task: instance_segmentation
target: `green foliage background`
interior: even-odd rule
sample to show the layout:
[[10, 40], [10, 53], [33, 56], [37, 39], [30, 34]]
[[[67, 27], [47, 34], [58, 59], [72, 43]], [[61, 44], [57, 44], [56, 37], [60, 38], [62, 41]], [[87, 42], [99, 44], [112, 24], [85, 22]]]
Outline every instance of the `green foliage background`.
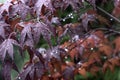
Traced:
[[7, 0], [0, 0], [0, 3], [2, 3], [6, 1]]

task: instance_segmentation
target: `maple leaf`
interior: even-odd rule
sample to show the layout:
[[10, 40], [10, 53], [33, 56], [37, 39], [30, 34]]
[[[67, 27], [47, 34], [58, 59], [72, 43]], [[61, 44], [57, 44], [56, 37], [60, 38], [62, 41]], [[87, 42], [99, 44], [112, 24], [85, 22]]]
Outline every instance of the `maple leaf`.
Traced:
[[56, 58], [52, 58], [51, 61], [52, 68], [51, 69], [53, 68], [53, 71], [50, 72], [53, 72], [53, 74], [56, 72], [61, 72], [61, 61], [57, 60]]
[[23, 29], [21, 33], [21, 34], [20, 38], [21, 37], [20, 41], [23, 46], [25, 45], [28, 46], [33, 47], [35, 43], [36, 45], [39, 41], [40, 37], [41, 34], [46, 41], [47, 41], [50, 46], [52, 46], [51, 41], [51, 35], [53, 35], [52, 31], [54, 31], [50, 28], [52, 27], [50, 27], [46, 24], [42, 22], [38, 22], [34, 23], [30, 22], [26, 23], [22, 22], [18, 24], [23, 27]]
[[69, 24], [64, 25], [63, 29], [61, 26], [62, 29], [60, 30], [64, 30], [60, 32], [63, 32], [59, 34], [61, 34], [58, 38], [58, 43], [60, 43], [60, 39], [61, 41], [63, 37], [67, 35], [71, 36], [70, 37], [70, 39], [71, 37], [73, 42], [79, 40], [79, 38], [84, 36], [84, 31], [85, 31], [82, 26], [82, 25], [78, 23], [74, 23], [74, 24], [71, 23]]
[[59, 55], [63, 54], [67, 54], [64, 52], [63, 51], [63, 50], [58, 47], [60, 46], [56, 46], [56, 47], [51, 48], [53, 49], [48, 49], [46, 52], [47, 57], [46, 55], [47, 60], [49, 60], [53, 58], [56, 58], [57, 60], [61, 60], [61, 56]]
[[11, 80], [11, 70], [13, 69], [18, 72], [19, 72], [19, 71], [15, 63], [10, 59], [6, 59], [2, 66], [2, 70], [3, 80]]
[[107, 72], [105, 71], [108, 70], [108, 67], [113, 73], [114, 69], [115, 66], [110, 63], [111, 62], [106, 61], [103, 66], [103, 72]]
[[[33, 52], [36, 55], [36, 57], [38, 57], [40, 61], [44, 64], [45, 61], [43, 56], [42, 53], [40, 53], [38, 50], [35, 49], [32, 49]], [[35, 58], [33, 57], [33, 61], [36, 63], [38, 60], [37, 61], [34, 60]], [[36, 58], [36, 59], [38, 59]]]
[[74, 67], [72, 66], [67, 66], [64, 70], [62, 74], [63, 75], [63, 79], [66, 80], [74, 80]]
[[5, 28], [11, 26], [3, 21], [0, 21], [0, 36], [5, 39], [6, 35], [5, 37]]
[[108, 60], [113, 66], [120, 66], [120, 58], [119, 57], [115, 57]]
[[24, 45], [32, 47], [34, 46], [34, 43], [32, 33], [32, 28], [33, 24], [31, 23], [25, 23], [22, 22], [18, 24], [23, 27], [23, 30], [21, 32], [20, 41], [22, 46], [26, 46]]
[[88, 59], [89, 64], [91, 64], [95, 62], [101, 63], [100, 57], [100, 53], [98, 52], [93, 52], [89, 57], [89, 61]]
[[18, 75], [17, 79], [25, 80], [27, 76], [33, 67], [32, 63], [31, 65], [30, 63], [29, 66], [25, 69]]
[[99, 31], [95, 31], [93, 34], [97, 37], [96, 38], [98, 37], [99, 38], [95, 41], [98, 41], [99, 44], [100, 42], [103, 43], [108, 43], [108, 41], [106, 37], [105, 36], [104, 32], [100, 30], [97, 30]]
[[115, 54], [120, 51], [120, 44], [118, 42], [120, 41], [120, 37], [117, 37], [113, 42], [114, 45], [115, 43], [115, 48], [114, 52]]
[[83, 26], [86, 31], [88, 31], [88, 23], [91, 21], [95, 21], [95, 15], [94, 14], [90, 14], [86, 13], [82, 15], [81, 14], [82, 24]]
[[92, 8], [96, 9], [96, 3], [95, 5], [96, 1], [97, 0], [86, 0], [94, 7]]
[[[12, 3], [11, 2], [7, 0], [1, 7], [0, 5], [0, 19], [3, 19], [4, 16], [8, 16], [9, 15], [10, 7], [11, 5], [12, 7]], [[6, 14], [5, 15], [5, 13], [6, 13]]]
[[113, 51], [112, 47], [109, 45], [104, 44], [100, 44], [99, 47], [99, 51], [104, 53], [106, 56], [110, 57]]
[[94, 65], [90, 68], [90, 72], [94, 75], [96, 75], [97, 72], [100, 71], [100, 67], [98, 67]]
[[61, 76], [62, 75], [58, 72], [54, 73], [52, 76], [55, 80], [60, 78]]
[[13, 48], [14, 50], [13, 45], [15, 45], [20, 46], [16, 40], [11, 39], [8, 39], [4, 40], [4, 41], [0, 46], [0, 56], [2, 60], [4, 60], [7, 54], [13, 59], [13, 55], [14, 51]]
[[20, 1], [30, 7], [34, 7], [34, 6], [38, 0], [20, 0]]
[[56, 9], [60, 8], [61, 10], [63, 8], [63, 4], [64, 5], [62, 0], [53, 0], [52, 3], [54, 8]]
[[72, 59], [80, 57], [78, 56], [79, 52], [77, 49], [78, 48], [76, 48], [72, 49], [69, 53], [70, 56], [71, 58]]
[[85, 77], [87, 76], [87, 71], [83, 68], [79, 68], [78, 71], [78, 73]]
[[19, 1], [14, 5], [12, 5], [12, 10], [10, 12], [10, 17], [14, 17], [14, 16], [18, 15], [23, 19], [21, 20], [25, 20], [27, 15], [30, 14], [30, 7]]
[[115, 6], [112, 13], [115, 17], [119, 18], [120, 16], [120, 1], [118, 0], [114, 0], [114, 6]]
[[25, 65], [25, 67], [18, 76], [17, 79], [26, 80], [30, 79], [28, 80], [34, 80], [42, 77], [42, 76], [44, 72], [44, 67], [42, 63], [40, 62], [38, 62], [34, 64], [29, 63]]
[[4, 77], [3, 76], [4, 80], [11, 80], [11, 72], [12, 66], [10, 62], [8, 61], [3, 65], [2, 72], [2, 73]]
[[50, 26], [42, 22], [38, 22], [38, 24], [37, 22], [33, 28], [34, 33], [33, 31], [34, 40], [37, 42], [38, 42], [41, 34], [46, 41], [47, 41], [50, 46], [52, 45], [51, 42], [51, 37], [53, 30], [52, 32], [51, 27], [48, 27]]
[[53, 11], [53, 7], [51, 1], [52, 0], [37, 0], [37, 1], [34, 7], [37, 15], [39, 17], [40, 16], [43, 5], [51, 11]]
[[79, 8], [79, 7], [83, 6], [82, 3], [82, 1], [80, 0], [64, 0], [64, 9], [66, 9], [70, 4], [72, 6], [73, 10], [78, 10]]

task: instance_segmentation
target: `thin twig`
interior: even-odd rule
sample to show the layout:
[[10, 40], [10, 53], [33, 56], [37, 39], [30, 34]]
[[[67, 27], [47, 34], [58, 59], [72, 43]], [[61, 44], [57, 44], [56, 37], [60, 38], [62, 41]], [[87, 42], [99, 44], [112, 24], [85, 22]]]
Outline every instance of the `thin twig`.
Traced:
[[[96, 8], [101, 11], [107, 15], [112, 18], [119, 23], [120, 23], [120, 20], [109, 13], [103, 9], [96, 5]], [[90, 4], [90, 2], [86, 0], [85, 1]], [[94, 8], [94, 6], [92, 4], [91, 6]]]
[[115, 20], [120, 23], [120, 20], [109, 13], [101, 8], [97, 6], [96, 7], [97, 9], [103, 12], [107, 15]]

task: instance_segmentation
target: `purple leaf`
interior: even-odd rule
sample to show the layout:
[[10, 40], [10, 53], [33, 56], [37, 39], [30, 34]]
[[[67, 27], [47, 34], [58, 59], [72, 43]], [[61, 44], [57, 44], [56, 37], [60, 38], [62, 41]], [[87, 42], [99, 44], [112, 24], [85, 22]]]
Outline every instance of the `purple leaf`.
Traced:
[[21, 80], [25, 80], [27, 76], [28, 74], [29, 76], [30, 71], [32, 71], [34, 65], [32, 64], [30, 64], [26, 67], [28, 68], [23, 69], [21, 73], [18, 75], [17, 79]]
[[40, 62], [36, 62], [38, 63], [30, 64], [24, 69], [22, 71], [18, 76], [17, 78], [21, 80], [27, 80], [29, 76], [29, 80], [35, 80], [36, 76], [37, 78], [41, 78], [41, 77], [44, 73], [44, 67], [42, 63]]
[[78, 10], [82, 5], [83, 7], [82, 0], [66, 0], [64, 1], [65, 5], [64, 3], [64, 9], [66, 9], [70, 4], [72, 6], [73, 10]]
[[2, 74], [4, 79], [2, 80], [11, 80], [11, 71], [12, 67], [11, 62], [7, 60], [3, 65], [2, 70]]
[[64, 80], [74, 80], [74, 67], [70, 66], [69, 66], [64, 70], [62, 75], [63, 75]]
[[41, 24], [37, 23], [35, 26], [34, 28], [33, 26], [33, 31], [34, 29], [33, 34], [34, 40], [36, 44], [39, 42], [41, 33]]
[[41, 12], [42, 8], [43, 5], [51, 11], [53, 11], [53, 7], [51, 1], [52, 0], [37, 0], [36, 5], [35, 3], [35, 8], [37, 16], [39, 17]]
[[9, 57], [10, 56], [13, 60], [13, 54], [14, 52], [13, 48], [13, 44], [19, 46], [20, 46], [17, 42], [16, 40], [11, 39], [8, 39], [4, 40], [4, 41], [0, 46], [0, 56], [2, 60], [4, 60], [8, 52]]
[[51, 48], [53, 49], [48, 49], [45, 54], [46, 54], [45, 60], [46, 58], [49, 62], [51, 60], [49, 59], [55, 58], [60, 61], [61, 61], [61, 57], [62, 55], [65, 56], [66, 54], [67, 53], [63, 50], [58, 47], [60, 46], [56, 46], [56, 47]]
[[22, 47], [26, 46], [24, 45], [32, 47], [34, 46], [34, 43], [32, 33], [32, 28], [33, 24], [31, 23], [25, 23], [22, 22], [18, 24], [23, 27], [23, 29], [21, 33], [20, 40]]
[[0, 36], [5, 39], [5, 28], [9, 26], [11, 26], [3, 21], [0, 21]]
[[9, 14], [10, 6], [12, 6], [12, 3], [8, 0], [0, 7], [0, 20], [3, 16], [3, 15], [7, 16], [4, 14], [5, 11], [8, 16]]
[[[36, 23], [36, 24], [34, 28], [34, 35], [33, 33], [34, 37], [34, 41], [35, 40], [39, 41], [40, 35], [41, 33], [43, 37], [46, 41], [47, 41], [50, 46], [52, 45], [51, 42], [51, 37], [52, 33], [50, 32], [52, 32], [49, 27], [49, 26], [43, 23], [43, 22], [40, 22]], [[38, 34], [35, 34], [36, 33]]]
[[18, 15], [23, 19], [21, 20], [25, 20], [27, 15], [30, 13], [30, 9], [29, 6], [28, 6], [23, 3], [19, 1], [18, 3], [12, 6], [11, 15], [13, 17], [17, 15]]
[[89, 21], [95, 21], [95, 15], [93, 14], [88, 14], [86, 13], [81, 16], [82, 22], [82, 24], [86, 31], [88, 31], [88, 25]]
[[19, 73], [19, 70], [17, 66], [13, 61], [12, 64], [12, 69], [13, 69]]
[[33, 50], [34, 54], [38, 57], [40, 61], [44, 64], [44, 62], [45, 62], [43, 57], [41, 53], [40, 55], [40, 52], [34, 49]]
[[38, 0], [20, 0], [20, 1], [30, 7], [33, 7], [36, 3]]

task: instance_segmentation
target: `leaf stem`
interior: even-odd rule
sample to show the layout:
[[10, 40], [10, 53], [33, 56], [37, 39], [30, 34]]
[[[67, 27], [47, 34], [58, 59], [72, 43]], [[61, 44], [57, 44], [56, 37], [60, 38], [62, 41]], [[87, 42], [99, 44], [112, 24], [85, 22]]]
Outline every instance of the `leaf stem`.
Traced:
[[10, 39], [12, 35], [16, 34], [16, 32], [12, 32], [12, 34], [11, 32], [8, 38], [9, 39]]

